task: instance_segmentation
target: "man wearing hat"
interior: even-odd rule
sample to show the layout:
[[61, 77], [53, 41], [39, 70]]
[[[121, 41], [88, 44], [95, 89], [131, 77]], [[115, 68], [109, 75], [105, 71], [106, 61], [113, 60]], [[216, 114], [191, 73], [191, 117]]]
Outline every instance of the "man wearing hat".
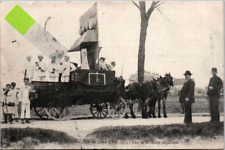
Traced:
[[186, 80], [186, 81], [183, 86], [180, 92], [180, 97], [179, 101], [184, 104], [184, 111], [185, 115], [184, 122], [186, 124], [191, 124], [192, 122], [192, 113], [191, 111], [192, 103], [196, 102], [195, 101], [194, 93], [195, 87], [195, 83], [191, 78], [192, 73], [190, 71], [186, 71], [184, 75]]
[[105, 58], [103, 57], [101, 57], [99, 63], [99, 70], [108, 70], [108, 69], [105, 62]]
[[209, 82], [207, 94], [209, 99], [209, 103], [210, 109], [211, 120], [212, 122], [216, 122], [220, 120], [219, 106], [220, 92], [221, 88], [222, 90], [223, 84], [223, 83], [220, 77], [217, 76], [217, 68], [212, 68], [211, 73], [212, 73], [212, 77], [211, 77]]

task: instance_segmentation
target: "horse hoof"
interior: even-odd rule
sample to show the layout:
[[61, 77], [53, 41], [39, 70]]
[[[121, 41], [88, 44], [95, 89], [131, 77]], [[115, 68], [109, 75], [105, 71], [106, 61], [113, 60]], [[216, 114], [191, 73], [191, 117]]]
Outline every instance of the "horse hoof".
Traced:
[[130, 117], [127, 115], [125, 115], [124, 118], [127, 119]]
[[155, 114], [153, 117], [154, 118], [156, 118]]
[[164, 118], [167, 118], [167, 115], [164, 115]]
[[136, 116], [132, 116], [132, 118], [136, 118]]
[[161, 116], [158, 116], [158, 118], [161, 118]]

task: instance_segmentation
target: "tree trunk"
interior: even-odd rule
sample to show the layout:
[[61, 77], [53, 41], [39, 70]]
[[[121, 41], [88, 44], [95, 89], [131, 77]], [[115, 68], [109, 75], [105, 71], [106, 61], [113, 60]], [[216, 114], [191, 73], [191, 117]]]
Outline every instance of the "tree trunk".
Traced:
[[141, 26], [140, 35], [139, 44], [138, 59], [138, 83], [142, 83], [144, 80], [144, 74], [145, 58], [145, 45], [147, 32], [148, 22], [148, 18], [147, 20], [146, 16], [142, 16], [144, 17], [141, 17]]

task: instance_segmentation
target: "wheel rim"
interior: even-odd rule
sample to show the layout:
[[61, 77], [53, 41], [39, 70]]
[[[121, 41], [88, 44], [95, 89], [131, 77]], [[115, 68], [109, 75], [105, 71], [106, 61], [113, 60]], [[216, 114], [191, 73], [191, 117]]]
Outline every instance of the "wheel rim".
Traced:
[[106, 103], [102, 103], [100, 104], [91, 104], [90, 108], [91, 112], [91, 114], [92, 114], [94, 118], [105, 118], [108, 114], [108, 108], [107, 110], [108, 105]]
[[43, 119], [50, 119], [48, 115], [47, 115], [45, 110], [47, 109], [44, 107], [34, 107], [34, 110], [38, 117], [42, 118]]
[[46, 113], [49, 117], [50, 118], [54, 120], [65, 121], [63, 120], [68, 120], [72, 118], [74, 112], [74, 108], [73, 107], [75, 106], [70, 106], [72, 107], [56, 107], [48, 108], [44, 109], [46, 110]]
[[112, 103], [108, 104], [108, 110], [110, 117], [115, 118], [120, 118], [124, 117], [126, 112], [127, 106], [125, 100], [122, 98], [120, 98], [118, 102], [114, 103]]

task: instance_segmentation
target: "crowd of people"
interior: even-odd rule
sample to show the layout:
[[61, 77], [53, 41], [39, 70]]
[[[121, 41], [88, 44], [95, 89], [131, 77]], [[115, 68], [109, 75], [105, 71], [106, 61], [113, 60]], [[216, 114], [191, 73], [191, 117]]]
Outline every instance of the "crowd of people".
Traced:
[[65, 82], [69, 82], [69, 80], [70, 72], [76, 70], [77, 65], [75, 62], [74, 64], [69, 61], [70, 59], [70, 57], [68, 56], [64, 56], [64, 61], [60, 63], [57, 63], [56, 61], [56, 57], [55, 55], [51, 56], [51, 61], [47, 66], [45, 62], [43, 62], [43, 55], [39, 55], [38, 57], [38, 61], [33, 64], [32, 65], [31, 58], [32, 60], [31, 56], [27, 56], [26, 62], [24, 68], [24, 78], [28, 78], [30, 82], [33, 81], [44, 81], [59, 82], [57, 81]]
[[[66, 55], [63, 61], [59, 63], [56, 62], [56, 57], [55, 55], [51, 56], [51, 61], [47, 66], [43, 61], [43, 55], [39, 55], [38, 57], [38, 61], [33, 65], [31, 61], [31, 56], [27, 56], [26, 61], [23, 72], [24, 72], [24, 78], [28, 78], [30, 82], [33, 81], [41, 81], [60, 82], [69, 82], [70, 76], [70, 72], [71, 72], [79, 68], [77, 63], [74, 63], [70, 62], [70, 57]], [[99, 70], [114, 71], [114, 68], [116, 65], [115, 61], [113, 61], [109, 64], [106, 64], [105, 62], [105, 58], [103, 57], [101, 57], [99, 61]]]

